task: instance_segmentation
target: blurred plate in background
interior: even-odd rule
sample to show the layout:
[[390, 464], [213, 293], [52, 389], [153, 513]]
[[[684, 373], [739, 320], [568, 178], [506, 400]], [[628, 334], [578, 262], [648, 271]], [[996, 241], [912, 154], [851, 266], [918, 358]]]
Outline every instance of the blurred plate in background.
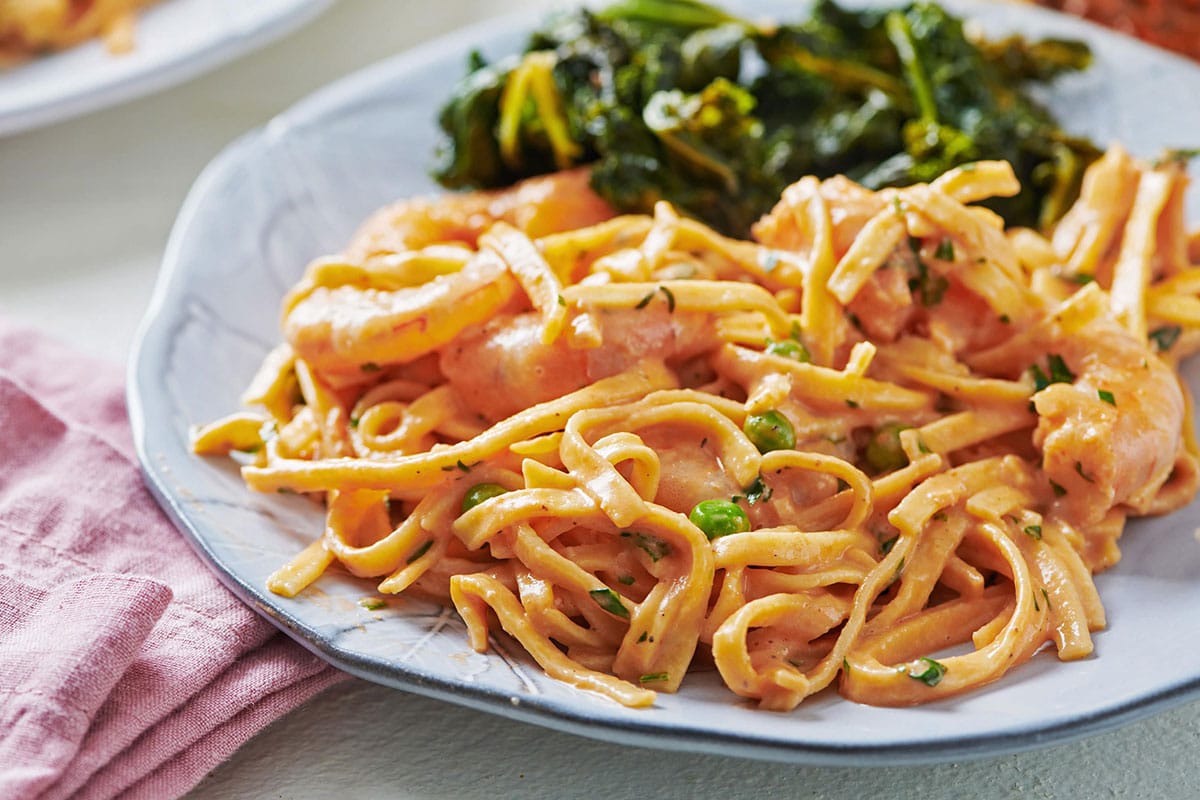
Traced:
[[0, 136], [29, 130], [142, 96], [181, 82], [275, 40], [314, 18], [331, 4], [332, 0], [163, 0], [138, 15], [135, 49], [125, 55], [112, 55], [98, 38], [67, 50], [43, 56], [0, 71]]

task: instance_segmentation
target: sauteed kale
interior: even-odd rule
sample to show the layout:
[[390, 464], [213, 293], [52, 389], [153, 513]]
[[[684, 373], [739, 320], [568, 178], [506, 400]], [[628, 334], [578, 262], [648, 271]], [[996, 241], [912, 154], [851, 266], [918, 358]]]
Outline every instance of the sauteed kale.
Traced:
[[1010, 160], [1025, 189], [1019, 196], [993, 204], [1009, 224], [1045, 227], [1054, 222], [1076, 196], [1082, 171], [1099, 153], [1090, 142], [1067, 135], [1026, 89], [1090, 65], [1086, 45], [1064, 41], [976, 41], [965, 33], [963, 22], [935, 4], [921, 2], [893, 9], [846, 10], [829, 0], [818, 0], [805, 21], [775, 26], [741, 18], [695, 0], [621, 0], [599, 11], [580, 10], [555, 16], [531, 37], [524, 53], [489, 65], [473, 53], [469, 73], [456, 87], [438, 119], [446, 137], [439, 149], [435, 177], [448, 188], [497, 188], [527, 176], [590, 163], [594, 189], [620, 211], [647, 212], [661, 199], [729, 234], [744, 235], [787, 185], [802, 176], [844, 174], [872, 188], [930, 180], [951, 166], [983, 159]]

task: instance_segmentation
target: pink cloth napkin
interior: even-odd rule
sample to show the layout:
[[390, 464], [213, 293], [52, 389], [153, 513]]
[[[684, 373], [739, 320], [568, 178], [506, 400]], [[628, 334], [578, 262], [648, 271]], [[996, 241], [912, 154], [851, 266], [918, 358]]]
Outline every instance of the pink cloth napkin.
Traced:
[[345, 676], [296, 645], [223, 588], [156, 505], [141, 481], [124, 407], [122, 372], [115, 366], [82, 358], [30, 331], [0, 324], [0, 798], [172, 798], [184, 793], [261, 728]]

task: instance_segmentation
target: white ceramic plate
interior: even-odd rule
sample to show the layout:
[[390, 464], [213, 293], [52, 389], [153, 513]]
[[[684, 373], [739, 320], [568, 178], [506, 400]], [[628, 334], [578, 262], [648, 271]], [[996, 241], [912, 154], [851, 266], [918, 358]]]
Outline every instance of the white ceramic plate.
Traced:
[[[519, 649], [501, 637], [490, 655], [475, 655], [466, 645], [463, 626], [453, 611], [404, 598], [375, 613], [356, 605], [374, 586], [334, 571], [295, 600], [282, 599], [264, 590], [265, 577], [319, 534], [321, 511], [301, 498], [257, 495], [245, 489], [232, 462], [189, 455], [187, 427], [230, 412], [262, 356], [277, 340], [278, 300], [312, 257], [339, 249], [364, 215], [390, 199], [436, 189], [427, 176], [437, 105], [463, 69], [468, 48], [480, 44], [493, 56], [516, 49], [535, 18], [527, 17], [465, 31], [347, 78], [234, 144], [205, 171], [186, 203], [171, 238], [160, 282], [131, 366], [130, 409], [145, 474], [164, 507], [233, 590], [303, 644], [343, 669], [369, 679], [528, 721], [618, 742], [809, 762], [870, 764], [950, 760], [1020, 750], [1098, 732], [1200, 694], [1200, 645], [1193, 635], [1200, 606], [1200, 504], [1166, 518], [1130, 524], [1121, 565], [1098, 579], [1111, 627], [1097, 636], [1095, 657], [1065, 665], [1045, 651], [989, 688], [911, 710], [860, 706], [827, 692], [787, 714], [757, 711], [719, 686], [715, 674], [690, 676], [679, 695], [662, 695], [652, 709], [636, 711], [547, 679]], [[1144, 154], [1200, 141], [1200, 67], [1080, 22], [1025, 6], [973, 4], [968, 8], [990, 28], [1087, 38], [1099, 59], [1090, 72], [1063, 83], [1050, 99], [1069, 127]], [[1195, 191], [1190, 198], [1194, 222], [1200, 209]]]
[[98, 39], [0, 71], [0, 135], [15, 133], [77, 116], [174, 85], [285, 35], [325, 10], [333, 0], [163, 0], [140, 13], [136, 30], [136, 47], [131, 53], [112, 56]]

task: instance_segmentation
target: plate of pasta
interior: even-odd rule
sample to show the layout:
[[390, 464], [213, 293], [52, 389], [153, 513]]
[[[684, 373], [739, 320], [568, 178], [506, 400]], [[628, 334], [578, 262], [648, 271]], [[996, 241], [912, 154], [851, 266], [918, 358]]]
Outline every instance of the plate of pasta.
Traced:
[[0, 7], [0, 135], [15, 133], [77, 116], [174, 85], [280, 37], [316, 16], [329, 5], [328, 0], [267, 0], [251, 3], [234, 3], [215, 0], [91, 0], [84, 2], [49, 0], [45, 2], [10, 2]]
[[470, 48], [516, 53], [534, 18], [464, 31], [345, 79], [232, 145], [203, 174], [183, 207], [130, 370], [129, 408], [147, 482], [168, 513], [232, 590], [329, 663], [367, 679], [562, 730], [630, 744], [816, 763], [917, 763], [1010, 752], [1090, 735], [1198, 695], [1200, 651], [1188, 631], [1200, 599], [1200, 504], [1191, 394], [1199, 376], [1183, 357], [1200, 346], [1200, 202], [1178, 149], [1200, 126], [1200, 67], [1120, 36], [1031, 6], [962, 5], [985, 29], [1085, 39], [1096, 55], [1092, 68], [1046, 95], [1068, 129], [1111, 144], [1085, 171], [1076, 198], [1050, 232], [1009, 225], [981, 203], [1022, 189], [1008, 162], [974, 160], [910, 186], [871, 189], [842, 175], [791, 182], [746, 237], [722, 233], [661, 200], [647, 213], [616, 213], [577, 167], [530, 178], [503, 189], [441, 197], [426, 172], [436, 113]]

